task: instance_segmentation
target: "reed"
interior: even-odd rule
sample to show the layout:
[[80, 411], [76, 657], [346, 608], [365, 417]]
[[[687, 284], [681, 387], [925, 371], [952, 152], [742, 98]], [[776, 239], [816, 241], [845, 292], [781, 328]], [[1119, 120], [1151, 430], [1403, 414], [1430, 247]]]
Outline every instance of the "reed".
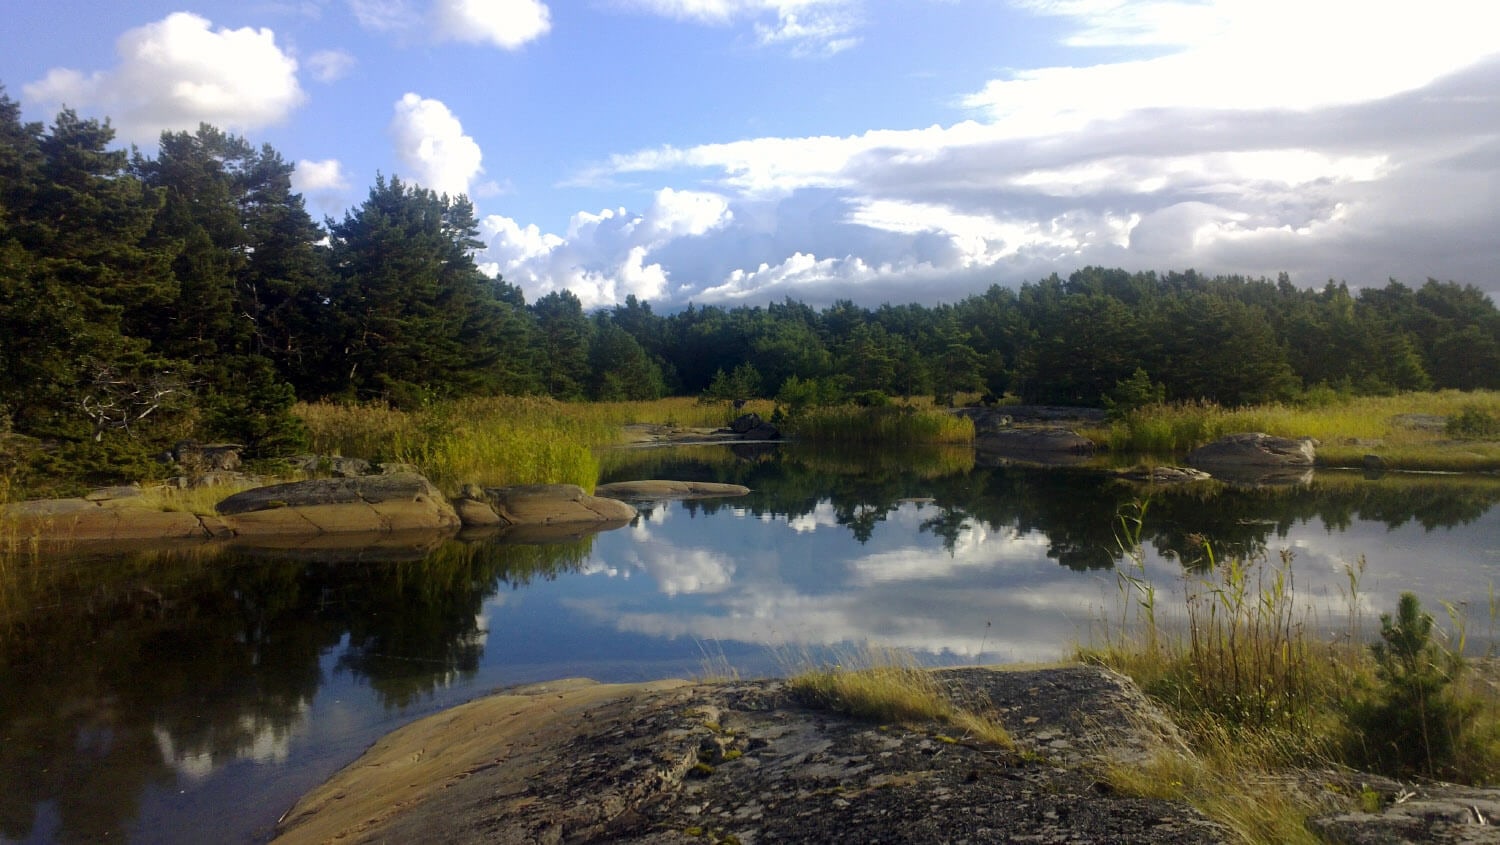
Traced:
[[1338, 466], [1359, 466], [1366, 454], [1378, 454], [1390, 468], [1472, 471], [1500, 469], [1500, 441], [1455, 438], [1438, 426], [1422, 426], [1415, 417], [1454, 417], [1464, 414], [1500, 417], [1500, 391], [1463, 392], [1448, 390], [1387, 396], [1336, 397], [1320, 404], [1274, 404], [1231, 409], [1207, 402], [1185, 402], [1153, 405], [1135, 409], [1105, 428], [1088, 429], [1082, 433], [1114, 451], [1163, 456], [1178, 455], [1233, 432], [1258, 431], [1285, 437], [1311, 437], [1320, 441], [1320, 462]]
[[[1408, 647], [1417, 666], [1445, 667], [1435, 683], [1403, 682], [1389, 667], [1390, 646], [1370, 645], [1360, 628], [1360, 562], [1346, 567], [1348, 620], [1342, 631], [1317, 619], [1313, 606], [1297, 597], [1293, 554], [1221, 561], [1205, 543], [1200, 560], [1190, 561], [1180, 584], [1182, 601], [1169, 612], [1162, 599], [1168, 594], [1148, 577], [1140, 540], [1145, 504], [1122, 513], [1117, 539], [1126, 558], [1117, 576], [1119, 608], [1097, 622], [1094, 641], [1076, 650], [1075, 657], [1125, 673], [1165, 708], [1188, 740], [1192, 754], [1164, 753], [1146, 764], [1110, 768], [1106, 775], [1116, 787], [1131, 794], [1186, 799], [1247, 842], [1311, 841], [1301, 831], [1314, 799], [1291, 788], [1282, 769], [1379, 764], [1386, 749], [1422, 749], [1415, 758], [1426, 762], [1426, 772], [1385, 766], [1389, 775], [1425, 774], [1482, 784], [1500, 775], [1500, 702], [1493, 687], [1477, 684], [1464, 669], [1463, 619], [1450, 607], [1456, 637], [1442, 641], [1428, 618], [1421, 642]], [[1401, 714], [1439, 712], [1449, 713], [1447, 736], [1415, 731]], [[1384, 616], [1382, 636], [1390, 642], [1411, 624], [1394, 625]], [[1421, 617], [1413, 597], [1403, 597], [1402, 619]], [[1430, 696], [1416, 702], [1412, 687]]]
[[843, 405], [811, 408], [799, 412], [786, 424], [789, 433], [803, 440], [871, 444], [967, 444], [974, 440], [974, 427], [971, 420], [936, 410], [924, 410], [902, 405], [870, 408]]

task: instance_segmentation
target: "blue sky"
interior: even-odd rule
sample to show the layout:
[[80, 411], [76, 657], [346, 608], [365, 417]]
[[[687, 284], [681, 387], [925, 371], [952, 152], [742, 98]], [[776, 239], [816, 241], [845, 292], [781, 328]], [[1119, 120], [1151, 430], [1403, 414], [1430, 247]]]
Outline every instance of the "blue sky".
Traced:
[[1363, 0], [301, 0], [8, 3], [1, 21], [0, 79], [30, 119], [49, 121], [61, 105], [113, 120], [121, 139], [149, 150], [162, 129], [193, 129], [202, 120], [273, 146], [298, 167], [297, 182], [315, 216], [338, 215], [361, 200], [379, 171], [474, 199], [483, 223], [482, 266], [522, 286], [530, 299], [567, 287], [593, 308], [636, 295], [665, 310], [696, 303], [951, 301], [996, 283], [1010, 285], [1091, 265], [1265, 275], [1286, 271], [1306, 287], [1334, 278], [1360, 286], [1438, 277], [1500, 290], [1500, 11], [1488, 0], [1371, 3]]

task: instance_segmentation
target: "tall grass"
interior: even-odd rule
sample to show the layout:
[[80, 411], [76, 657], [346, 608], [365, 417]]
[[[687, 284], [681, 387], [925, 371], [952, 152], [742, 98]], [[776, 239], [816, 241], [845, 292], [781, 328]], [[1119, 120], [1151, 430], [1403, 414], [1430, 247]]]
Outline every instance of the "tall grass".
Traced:
[[412, 464], [450, 494], [466, 483], [494, 486], [568, 482], [592, 489], [599, 472], [592, 450], [594, 446], [612, 442], [619, 437], [618, 425], [601, 415], [576, 412], [578, 407], [545, 399], [522, 397], [456, 399], [409, 412], [378, 405], [302, 404], [295, 410], [309, 429], [312, 448], [318, 453], [362, 457], [371, 460]]
[[1500, 469], [1500, 441], [1455, 440], [1445, 432], [1413, 426], [1403, 415], [1455, 416], [1467, 412], [1500, 415], [1500, 391], [1444, 391], [1377, 397], [1340, 397], [1319, 405], [1275, 404], [1232, 409], [1201, 401], [1153, 405], [1133, 410], [1106, 428], [1088, 430], [1082, 433], [1114, 451], [1175, 456], [1234, 432], [1259, 431], [1283, 437], [1311, 437], [1320, 441], [1319, 460], [1332, 465], [1359, 466], [1364, 454], [1379, 454], [1389, 467], [1457, 470]]
[[921, 410], [906, 406], [863, 408], [850, 405], [811, 408], [798, 412], [787, 424], [787, 431], [802, 440], [874, 444], [970, 444], [974, 438], [973, 420], [934, 410]]
[[[1077, 650], [1079, 659], [1105, 665], [1132, 677], [1184, 730], [1193, 752], [1189, 757], [1165, 753], [1149, 764], [1121, 767], [1108, 773], [1116, 787], [1138, 794], [1185, 798], [1250, 842], [1309, 841], [1301, 825], [1314, 806], [1314, 790], [1290, 790], [1281, 768], [1359, 765], [1381, 760], [1371, 749], [1408, 748], [1415, 739], [1390, 712], [1404, 712], [1409, 694], [1377, 660], [1383, 648], [1370, 648], [1359, 628], [1360, 564], [1347, 567], [1348, 624], [1339, 635], [1296, 595], [1294, 556], [1218, 560], [1207, 544], [1180, 581], [1181, 599], [1174, 615], [1165, 611], [1165, 592], [1148, 576], [1139, 539], [1145, 506], [1122, 515], [1118, 538], [1127, 558], [1118, 574], [1119, 614], [1101, 619], [1093, 642]], [[1440, 767], [1429, 754], [1427, 774], [1478, 783], [1495, 777], [1500, 756], [1500, 700], [1460, 676], [1462, 642], [1450, 649], [1435, 641], [1421, 643], [1422, 661], [1451, 668], [1421, 707], [1438, 702], [1466, 719], [1443, 744], [1464, 753], [1446, 755]], [[1403, 615], [1414, 615], [1404, 597]]]

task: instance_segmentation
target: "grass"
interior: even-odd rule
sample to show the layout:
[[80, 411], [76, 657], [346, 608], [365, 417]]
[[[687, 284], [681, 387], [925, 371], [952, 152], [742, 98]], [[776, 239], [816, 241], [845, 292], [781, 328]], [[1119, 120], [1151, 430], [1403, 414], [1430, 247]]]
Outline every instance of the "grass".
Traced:
[[965, 444], [974, 441], [974, 429], [972, 420], [935, 410], [920, 409], [903, 405], [869, 408], [844, 405], [811, 408], [800, 411], [788, 422], [786, 428], [790, 434], [805, 440], [845, 443], [884, 444]]
[[1137, 409], [1106, 427], [1080, 432], [1114, 451], [1153, 455], [1178, 455], [1233, 432], [1258, 431], [1285, 437], [1312, 437], [1321, 442], [1318, 451], [1320, 463], [1335, 466], [1360, 466], [1366, 454], [1379, 455], [1389, 468], [1458, 471], [1500, 470], [1500, 441], [1457, 437], [1442, 430], [1425, 430], [1403, 421], [1401, 415], [1422, 414], [1448, 418], [1477, 413], [1500, 418], [1500, 391], [1445, 391], [1370, 397], [1342, 397], [1320, 405], [1275, 404], [1232, 409], [1209, 403], [1192, 402], [1155, 405]]
[[189, 488], [161, 485], [144, 487], [139, 498], [140, 505], [148, 509], [172, 512], [186, 512], [201, 516], [216, 516], [215, 504], [239, 492], [261, 486], [257, 481], [236, 484]]
[[[1415, 636], [1416, 597], [1403, 598], [1403, 623], [1382, 616], [1382, 643], [1370, 644], [1361, 629], [1359, 565], [1348, 567], [1344, 599], [1349, 605], [1346, 626], [1320, 625], [1309, 605], [1296, 595], [1294, 558], [1287, 552], [1275, 558], [1216, 560], [1207, 545], [1178, 585], [1182, 601], [1168, 611], [1164, 591], [1147, 574], [1139, 540], [1145, 505], [1122, 514], [1118, 538], [1127, 560], [1117, 574], [1118, 608], [1115, 617], [1100, 620], [1093, 642], [1077, 649], [1077, 658], [1125, 673], [1164, 708], [1186, 735], [1192, 754], [1163, 753], [1146, 765], [1116, 766], [1105, 773], [1115, 787], [1132, 794], [1185, 799], [1230, 829], [1239, 841], [1268, 843], [1314, 841], [1303, 826], [1307, 817], [1333, 798], [1326, 790], [1291, 787], [1286, 773], [1293, 768], [1367, 767], [1397, 776], [1427, 776], [1472, 783], [1493, 782], [1500, 773], [1500, 699], [1465, 670], [1462, 616], [1452, 611], [1456, 637], [1446, 641], [1436, 629]], [[1385, 749], [1428, 750], [1393, 762]], [[1390, 657], [1404, 641], [1404, 662]]]
[[792, 673], [788, 683], [792, 694], [805, 703], [877, 722], [919, 727], [935, 722], [949, 726], [980, 742], [1006, 748], [1014, 746], [1010, 735], [997, 719], [956, 705], [943, 689], [934, 673], [917, 665], [912, 658], [898, 651], [867, 648], [851, 659], [835, 665], [806, 668]]

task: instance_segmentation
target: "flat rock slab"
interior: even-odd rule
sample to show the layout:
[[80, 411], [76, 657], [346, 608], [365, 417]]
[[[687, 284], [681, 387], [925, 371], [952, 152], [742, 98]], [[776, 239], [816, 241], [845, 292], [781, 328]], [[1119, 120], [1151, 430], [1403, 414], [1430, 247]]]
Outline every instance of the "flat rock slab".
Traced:
[[742, 496], [750, 493], [750, 488], [736, 484], [663, 480], [642, 480], [607, 484], [596, 486], [595, 495], [624, 500], [662, 500]]
[[596, 523], [625, 524], [637, 516], [635, 508], [619, 500], [586, 494], [580, 486], [568, 484], [549, 484], [484, 489], [483, 494], [497, 515], [512, 525], [559, 525]]
[[197, 516], [188, 512], [166, 511], [148, 506], [139, 496], [138, 489], [133, 496], [78, 498], [21, 502], [0, 508], [0, 532], [22, 539], [34, 537], [45, 542], [110, 542], [114, 541], [206, 539], [213, 535]]
[[1102, 787], [1089, 773], [1089, 761], [1157, 749], [1161, 741], [1136, 718], [1145, 701], [1117, 676], [1088, 666], [1028, 671], [973, 669], [940, 673], [952, 694], [1001, 713], [1026, 755], [975, 742], [952, 728], [879, 725], [801, 706], [779, 681], [608, 686], [579, 681], [539, 686], [483, 699], [414, 723], [381, 740], [365, 756], [299, 802], [281, 825], [278, 842], [375, 841], [700, 843], [708, 842], [1027, 842], [1198, 843], [1223, 841], [1222, 831], [1179, 802], [1122, 797]]
[[439, 490], [420, 474], [398, 472], [390, 475], [319, 479], [287, 483], [248, 490], [224, 499], [215, 508], [237, 536], [396, 532], [428, 529], [456, 531], [461, 525], [457, 514]]

